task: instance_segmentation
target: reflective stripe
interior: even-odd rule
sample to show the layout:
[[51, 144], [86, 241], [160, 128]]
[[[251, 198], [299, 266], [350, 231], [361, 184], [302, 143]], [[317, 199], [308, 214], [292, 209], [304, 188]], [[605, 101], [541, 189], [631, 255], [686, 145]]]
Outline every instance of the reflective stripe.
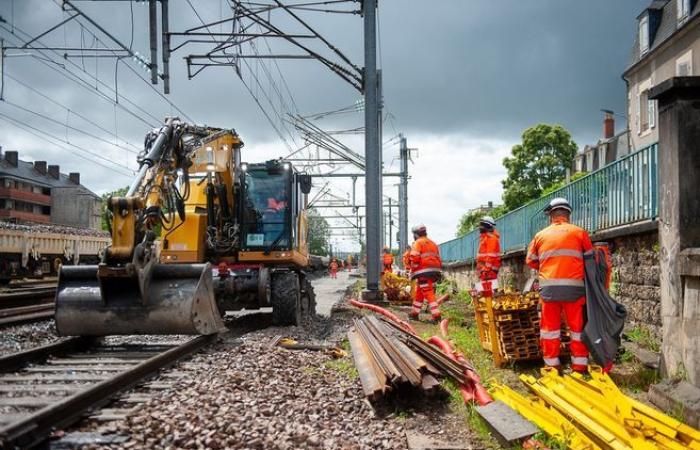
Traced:
[[426, 288], [430, 286], [431, 285], [427, 282], [420, 282], [419, 281], [418, 286], [422, 288]]
[[499, 257], [500, 255], [500, 253], [477, 253], [477, 257]]
[[438, 275], [442, 271], [438, 268], [426, 268], [424, 269], [419, 270], [415, 271], [412, 271], [411, 276], [411, 278], [415, 278], [421, 275], [422, 274], [427, 274]]
[[540, 338], [543, 339], [559, 339], [561, 336], [561, 330], [550, 330], [552, 331], [541, 330], [540, 333]]
[[572, 356], [571, 360], [572, 364], [584, 366], [587, 366], [588, 364], [588, 358], [586, 357], [582, 357]]
[[543, 301], [560, 301], [565, 302], [578, 300], [586, 295], [586, 291], [584, 286], [546, 286], [540, 288], [540, 295]]
[[587, 251], [583, 253], [584, 257], [586, 257], [593, 256], [595, 253], [595, 249], [594, 249]]
[[533, 253], [529, 253], [526, 257], [532, 261], [538, 261], [539, 259], [538, 255]]
[[543, 252], [539, 256], [540, 260], [545, 260], [549, 258], [554, 257], [565, 256], [578, 258], [583, 260], [583, 254], [581, 251], [570, 249], [559, 249], [553, 250]]
[[539, 283], [541, 287], [554, 286], [567, 286], [584, 287], [584, 281], [581, 279], [557, 278], [550, 279], [542, 279]]
[[433, 252], [423, 252], [425, 253], [420, 253], [418, 254], [422, 257], [427, 256], [432, 256], [439, 257], [441, 256], [437, 253]]
[[575, 332], [571, 331], [571, 339], [575, 341], [581, 341], [582, 339], [582, 333], [580, 332]]
[[550, 366], [558, 366], [560, 365], [560, 361], [558, 357], [552, 358], [545, 358], [547, 357], [543, 358], [545, 365]]

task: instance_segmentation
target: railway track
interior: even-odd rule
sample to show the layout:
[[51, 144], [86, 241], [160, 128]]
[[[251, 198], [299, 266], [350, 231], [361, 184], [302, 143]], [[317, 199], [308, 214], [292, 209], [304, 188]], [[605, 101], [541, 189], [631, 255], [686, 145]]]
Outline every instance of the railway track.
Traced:
[[0, 358], [0, 449], [29, 448], [40, 444], [48, 438], [54, 430], [64, 428], [78, 421], [90, 411], [97, 420], [121, 418], [134, 404], [148, 400], [143, 395], [129, 396], [116, 400], [121, 408], [102, 411], [98, 410], [125, 390], [137, 385], [156, 390], [170, 388], [167, 383], [147, 385], [147, 379], [162, 369], [193, 353], [217, 339], [217, 335], [195, 337], [181, 344], [104, 344], [101, 340], [92, 338], [71, 338], [52, 344]]
[[44, 284], [26, 287], [14, 288], [4, 292], [0, 292], [0, 326], [5, 326], [48, 319], [54, 316], [54, 302], [56, 291], [56, 285]]

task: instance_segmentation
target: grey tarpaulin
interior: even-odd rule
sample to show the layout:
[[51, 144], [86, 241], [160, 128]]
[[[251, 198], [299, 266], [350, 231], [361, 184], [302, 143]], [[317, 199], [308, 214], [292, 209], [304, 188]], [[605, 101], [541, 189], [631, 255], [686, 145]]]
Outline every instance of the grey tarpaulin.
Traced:
[[624, 306], [614, 300], [609, 294], [605, 286], [605, 281], [607, 270], [607, 265], [604, 254], [601, 250], [596, 249], [594, 254], [584, 256], [585, 266], [585, 277], [586, 299], [587, 322], [584, 328], [582, 339], [587, 346], [595, 363], [603, 367], [608, 367], [615, 359], [620, 343], [620, 338], [627, 312]]

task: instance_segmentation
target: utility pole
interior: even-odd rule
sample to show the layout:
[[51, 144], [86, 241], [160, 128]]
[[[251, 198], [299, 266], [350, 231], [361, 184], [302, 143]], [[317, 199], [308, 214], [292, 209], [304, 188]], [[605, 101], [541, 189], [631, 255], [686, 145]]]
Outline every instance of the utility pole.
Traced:
[[393, 223], [392, 212], [392, 200], [390, 196], [389, 200], [388, 213], [388, 246], [391, 251], [392, 248], [392, 227]]
[[399, 196], [399, 252], [402, 254], [405, 247], [408, 246], [408, 213], [407, 209], [408, 197], [407, 191], [408, 181], [408, 167], [409, 151], [406, 139], [401, 133], [400, 135], [400, 173]]
[[380, 126], [376, 45], [376, 14], [377, 0], [363, 0], [364, 40], [364, 57], [363, 86], [365, 105], [365, 153], [366, 185], [365, 191], [366, 217], [366, 233], [367, 285], [363, 297], [366, 302], [383, 302], [383, 296], [380, 290], [379, 283], [382, 233], [382, 226], [381, 222], [382, 208], [381, 145], [379, 127]]

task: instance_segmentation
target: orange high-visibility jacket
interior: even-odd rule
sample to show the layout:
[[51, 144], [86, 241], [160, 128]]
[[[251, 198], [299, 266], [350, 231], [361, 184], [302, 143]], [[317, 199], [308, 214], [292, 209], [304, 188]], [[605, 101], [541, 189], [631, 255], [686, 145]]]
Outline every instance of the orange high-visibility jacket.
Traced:
[[410, 250], [406, 250], [403, 255], [402, 258], [403, 266], [405, 270], [409, 270], [410, 268]]
[[540, 294], [544, 301], [574, 301], [585, 296], [584, 275], [584, 254], [593, 254], [593, 246], [586, 230], [570, 223], [564, 217], [558, 217], [551, 225], [537, 233], [529, 246], [526, 261], [529, 266], [539, 271]]
[[330, 270], [337, 270], [338, 268], [338, 263], [336, 261], [332, 261], [329, 266]]
[[500, 268], [501, 264], [500, 236], [497, 230], [486, 232], [480, 234], [478, 252], [476, 258], [478, 272], [492, 270], [496, 271]]
[[384, 267], [385, 266], [392, 266], [394, 261], [394, 259], [393, 254], [389, 253], [383, 253], [383, 257], [382, 258]]
[[411, 271], [411, 276], [414, 278], [421, 275], [430, 273], [433, 274], [441, 270], [442, 264], [437, 244], [425, 236], [421, 236], [414, 242], [410, 253]]

